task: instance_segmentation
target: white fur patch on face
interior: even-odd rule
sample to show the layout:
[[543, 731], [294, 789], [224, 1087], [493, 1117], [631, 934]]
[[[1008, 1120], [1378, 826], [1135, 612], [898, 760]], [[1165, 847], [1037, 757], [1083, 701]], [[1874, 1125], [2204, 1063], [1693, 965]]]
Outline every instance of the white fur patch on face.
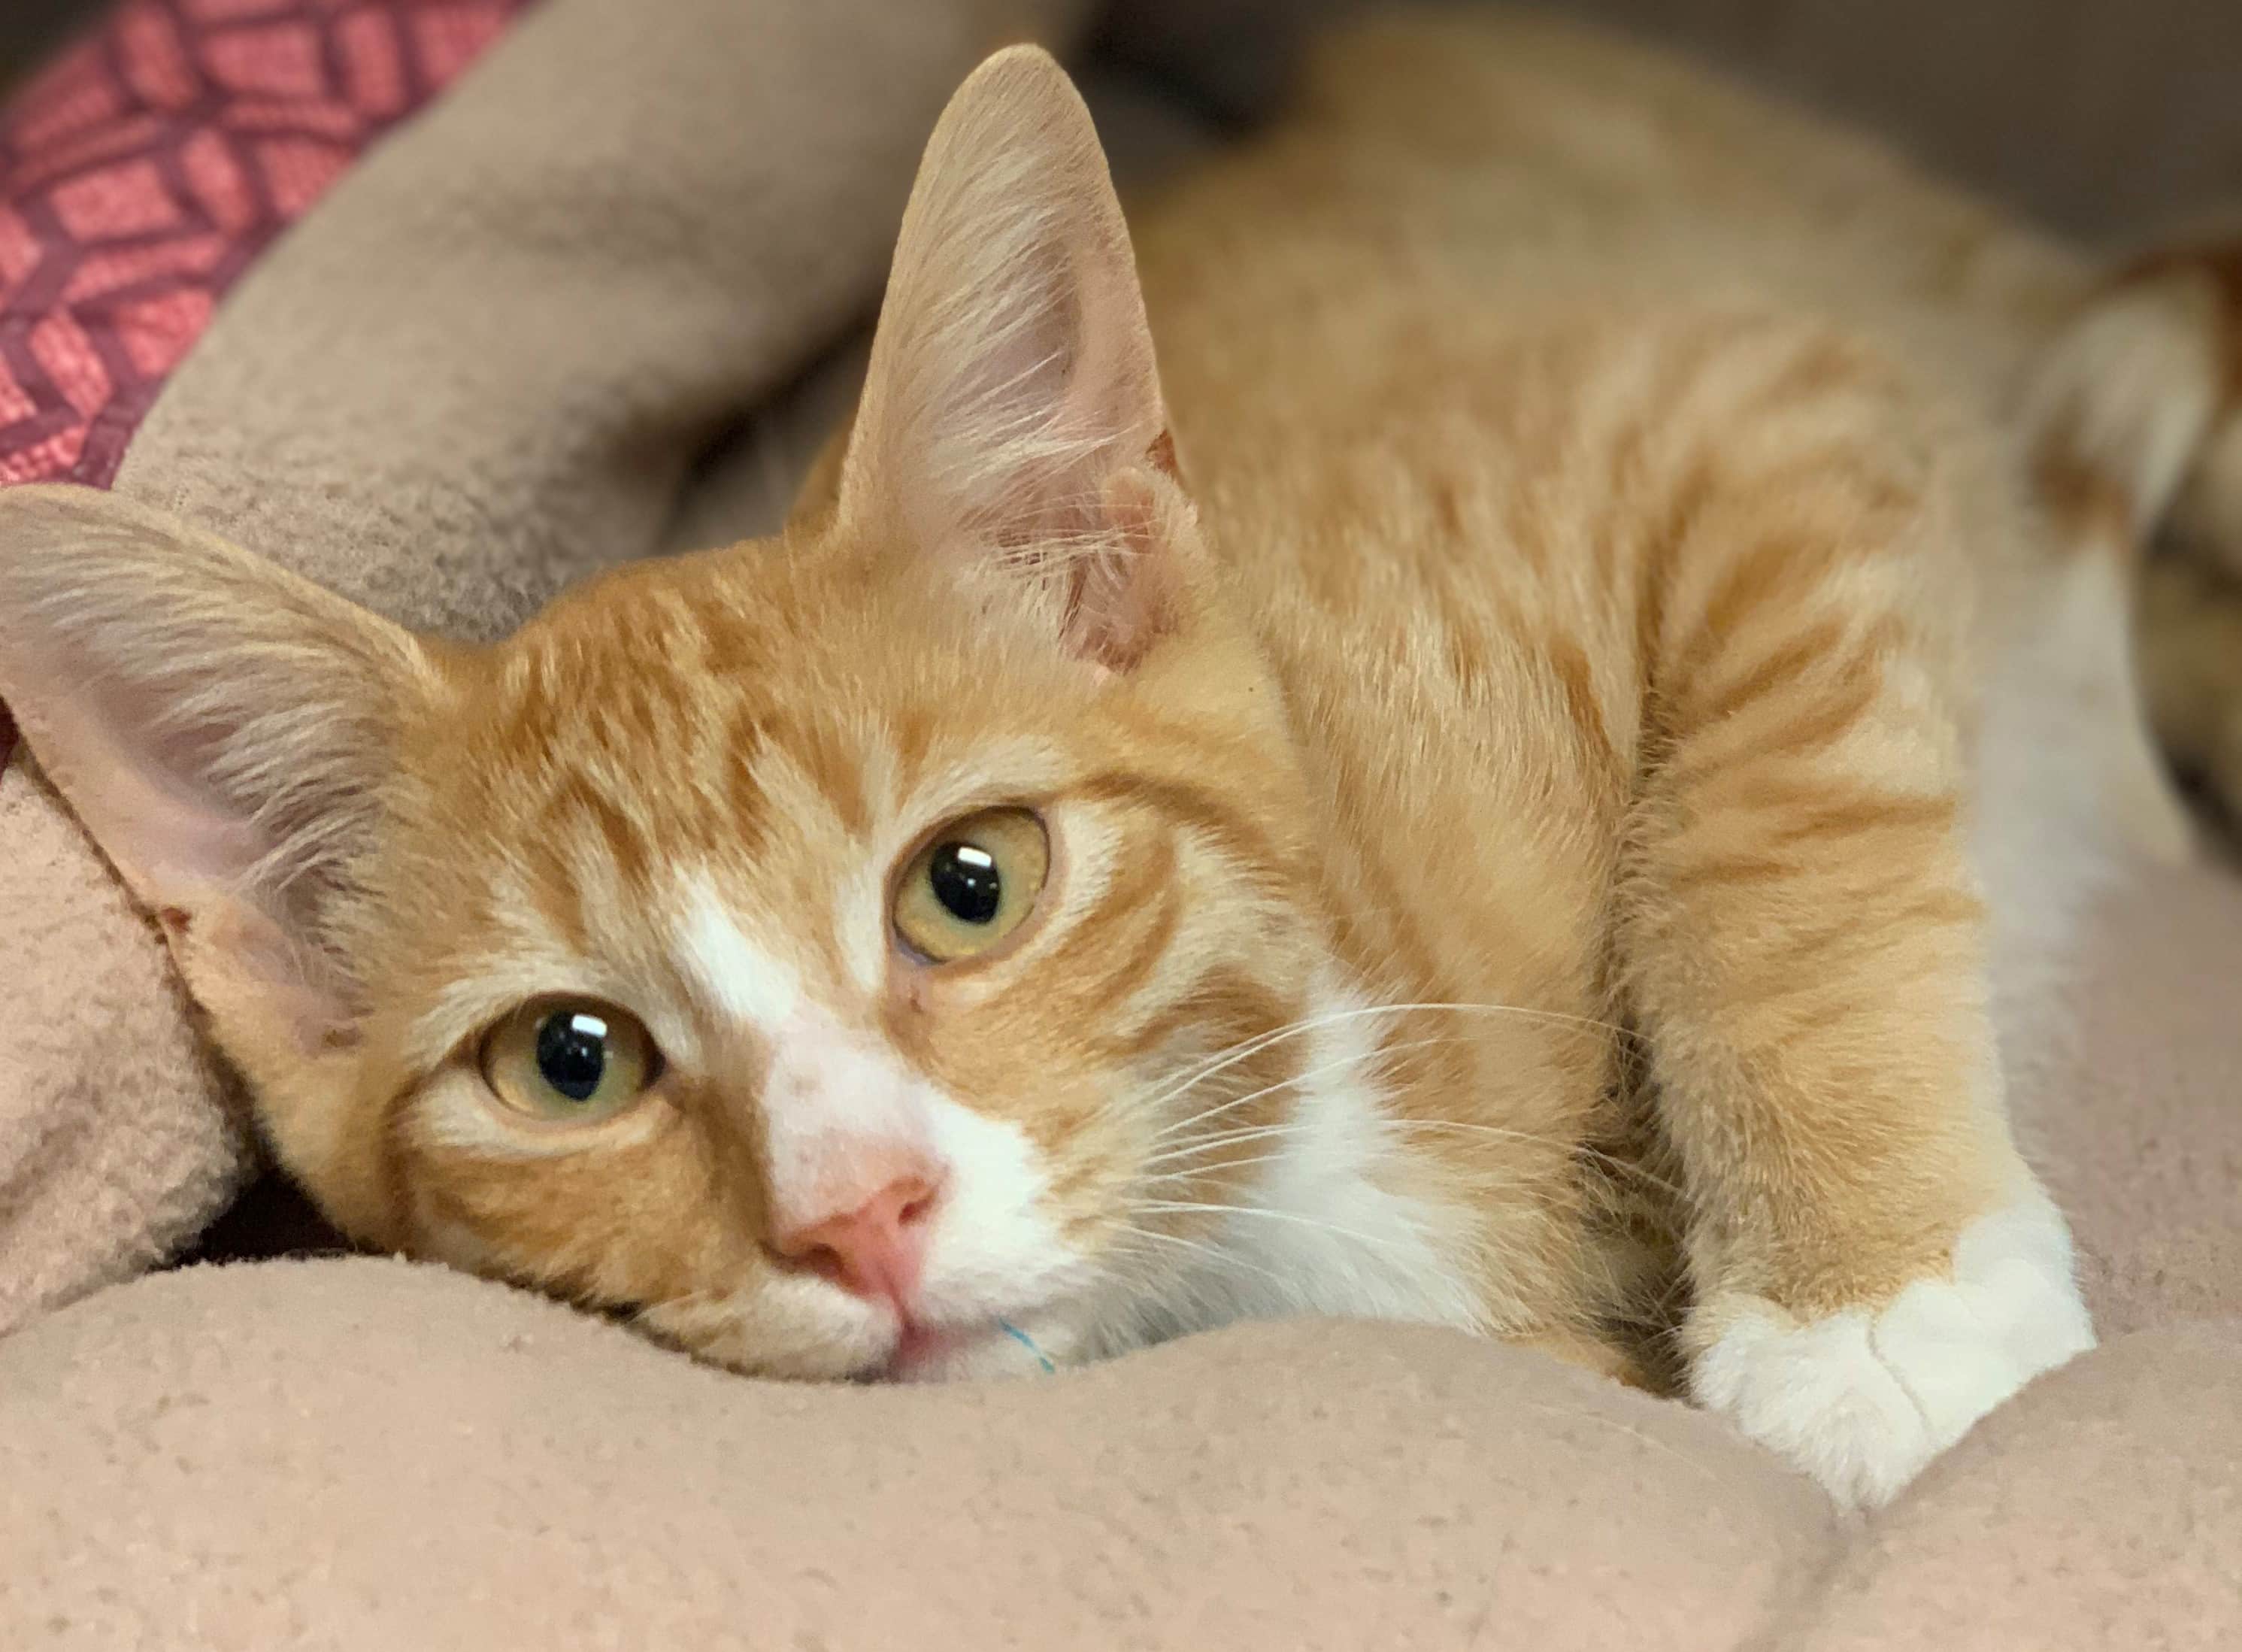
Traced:
[[1849, 1310], [1805, 1324], [1758, 1298], [1715, 1299], [1702, 1309], [1725, 1327], [1691, 1372], [1694, 1397], [1812, 1476], [1843, 1506], [1871, 1508], [1889, 1501], [1932, 1459], [2034, 1378], [2094, 1346], [2091, 1325], [2075, 1285], [2068, 1228], [2051, 1204], [2037, 1198], [1978, 1219], [1965, 1230], [1956, 1247], [1951, 1277], [1919, 1279], [1880, 1309]]
[[763, 1098], [769, 1198], [773, 1219], [782, 1226], [805, 1226], [856, 1207], [900, 1171], [928, 1175], [942, 1188], [928, 1227], [912, 1319], [919, 1332], [976, 1333], [992, 1330], [996, 1320], [1029, 1315], [1085, 1282], [1088, 1265], [1064, 1239], [1047, 1206], [1050, 1182], [1041, 1154], [1018, 1125], [966, 1108], [916, 1074], [880, 1040], [845, 1028], [807, 1005], [779, 1030]]
[[710, 879], [703, 874], [686, 880], [674, 955], [710, 1005], [722, 1014], [769, 1033], [791, 1017], [802, 997], [799, 980], [789, 964], [748, 937]]
[[934, 1138], [931, 1111], [938, 1095], [875, 1038], [846, 1027], [816, 1007], [804, 1005], [774, 1032], [774, 1056], [765, 1076], [762, 1101], [767, 1190], [772, 1219], [782, 1227], [808, 1226], [855, 1209], [901, 1174], [948, 1175]]
[[946, 1192], [934, 1219], [921, 1282], [923, 1317], [932, 1325], [966, 1326], [999, 1316], [1017, 1320], [1083, 1283], [1088, 1272], [1084, 1259], [1064, 1241], [1046, 1205], [1050, 1185], [1042, 1155], [1017, 1125], [983, 1115], [939, 1096], [926, 1109], [932, 1145], [947, 1173]]
[[892, 949], [888, 909], [889, 866], [883, 863], [867, 859], [860, 863], [836, 890], [834, 930], [845, 967], [855, 989], [869, 997], [876, 992], [885, 975]]

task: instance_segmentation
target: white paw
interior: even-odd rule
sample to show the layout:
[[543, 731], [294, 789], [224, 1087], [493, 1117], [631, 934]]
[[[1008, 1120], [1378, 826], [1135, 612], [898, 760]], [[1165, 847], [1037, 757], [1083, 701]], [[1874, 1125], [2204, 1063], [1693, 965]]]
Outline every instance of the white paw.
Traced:
[[2074, 1283], [2069, 1231], [2052, 1205], [2036, 1200], [1979, 1219], [1965, 1230], [1956, 1247], [1950, 1277], [1918, 1279], [1879, 1309], [1850, 1309], [1808, 1323], [1761, 1299], [1738, 1296], [1705, 1305], [1720, 1331], [1691, 1372], [1695, 1398], [1815, 1478], [1841, 1505], [1870, 1508], [1890, 1501], [1934, 1457], [2031, 1380], [2094, 1346], [2093, 1332]]

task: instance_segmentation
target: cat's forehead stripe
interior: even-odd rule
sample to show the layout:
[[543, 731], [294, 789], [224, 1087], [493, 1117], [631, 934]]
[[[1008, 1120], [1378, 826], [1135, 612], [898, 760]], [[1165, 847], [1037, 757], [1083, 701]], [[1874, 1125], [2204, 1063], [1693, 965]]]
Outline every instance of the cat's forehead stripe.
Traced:
[[676, 937], [676, 957], [702, 997], [719, 1012], [769, 1031], [787, 1021], [802, 1000], [802, 987], [792, 964], [751, 938], [707, 874], [687, 878]]

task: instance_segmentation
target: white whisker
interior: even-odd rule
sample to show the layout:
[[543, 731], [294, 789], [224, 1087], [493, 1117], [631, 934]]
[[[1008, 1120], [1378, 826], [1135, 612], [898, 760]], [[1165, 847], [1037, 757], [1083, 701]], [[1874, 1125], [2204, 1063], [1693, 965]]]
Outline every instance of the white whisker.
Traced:
[[1479, 1134], [1520, 1143], [1561, 1149], [1573, 1155], [1590, 1159], [1615, 1175], [1637, 1180], [1681, 1199], [1687, 1197], [1685, 1191], [1679, 1185], [1633, 1162], [1582, 1143], [1568, 1143], [1561, 1138], [1479, 1123], [1446, 1120], [1389, 1119], [1394, 1128], [1405, 1131], [1444, 1132]]
[[1341, 1023], [1373, 1017], [1419, 1013], [1491, 1014], [1554, 1023], [1609, 1034], [1634, 1041], [1640, 1036], [1617, 1024], [1558, 1012], [1500, 1004], [1426, 1002], [1352, 1007], [1298, 1020], [1259, 1035], [1209, 1058], [1144, 1100], [1144, 1106], [1158, 1107], [1271, 1045]]
[[1239, 1170], [1258, 1165], [1279, 1162], [1286, 1156], [1282, 1152], [1265, 1154], [1144, 1176], [1138, 1179], [1138, 1186], [1148, 1186], [1161, 1183], [1193, 1180], [1218, 1171]]
[[1367, 1234], [1295, 1212], [1254, 1206], [1179, 1201], [1149, 1200], [1138, 1202], [1134, 1208], [1142, 1212], [1199, 1212], [1288, 1222], [1369, 1245], [1415, 1256], [1413, 1248], [1379, 1236]]
[[1205, 1257], [1223, 1270], [1238, 1269], [1259, 1274], [1288, 1293], [1297, 1292], [1296, 1285], [1264, 1266], [1227, 1252], [1206, 1241], [1169, 1233], [1131, 1223], [1123, 1230], [1125, 1239], [1135, 1240], [1153, 1240]]
[[[1580, 1142], [1490, 1125], [1461, 1121], [1386, 1118], [1379, 1122], [1394, 1132], [1445, 1132], [1478, 1136], [1549, 1148], [1593, 1161], [1616, 1178], [1638, 1182], [1679, 1199], [1687, 1199], [1686, 1192], [1678, 1185], [1635, 1163]], [[1205, 1138], [1171, 1146], [1146, 1159], [1144, 1168], [1151, 1171], [1205, 1158], [1230, 1147], [1306, 1133], [1308, 1127], [1291, 1120], [1222, 1132]], [[1269, 1155], [1246, 1163], [1265, 1163], [1279, 1155]], [[1187, 1169], [1173, 1172], [1177, 1177], [1197, 1173]]]
[[1201, 1125], [1280, 1091], [1340, 1071], [1376, 1061], [1383, 1056], [1456, 1041], [1452, 1035], [1437, 1038], [1414, 1040], [1363, 1054], [1350, 1054], [1252, 1091], [1174, 1122], [1152, 1134], [1149, 1144], [1155, 1146], [1185, 1129]]

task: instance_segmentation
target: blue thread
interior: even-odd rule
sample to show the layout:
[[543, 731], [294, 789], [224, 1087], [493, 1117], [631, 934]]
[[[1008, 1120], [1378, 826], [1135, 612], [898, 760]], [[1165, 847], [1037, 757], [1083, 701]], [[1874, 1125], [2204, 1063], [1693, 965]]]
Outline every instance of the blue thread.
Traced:
[[1046, 1373], [1056, 1373], [1056, 1365], [1024, 1331], [1007, 1321], [1000, 1319], [997, 1322], [1000, 1329], [1017, 1341], [1033, 1355]]

